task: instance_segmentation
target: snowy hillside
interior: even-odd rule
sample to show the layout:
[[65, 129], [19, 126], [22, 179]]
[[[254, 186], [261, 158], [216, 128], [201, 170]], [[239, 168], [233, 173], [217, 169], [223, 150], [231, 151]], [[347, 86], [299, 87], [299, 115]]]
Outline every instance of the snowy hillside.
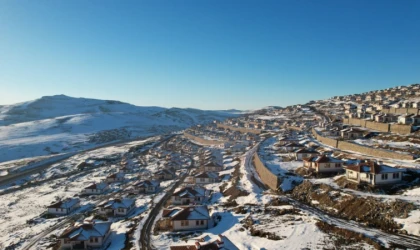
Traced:
[[237, 115], [233, 111], [206, 111], [194, 109], [188, 109], [152, 107], [140, 107], [118, 101], [98, 100], [82, 98], [74, 98], [62, 95], [43, 97], [33, 101], [0, 107], [0, 162], [55, 153], [69, 152], [89, 148], [99, 144], [124, 139], [128, 139], [140, 136], [149, 136], [183, 129], [198, 123], [206, 123], [216, 120], [220, 120]]

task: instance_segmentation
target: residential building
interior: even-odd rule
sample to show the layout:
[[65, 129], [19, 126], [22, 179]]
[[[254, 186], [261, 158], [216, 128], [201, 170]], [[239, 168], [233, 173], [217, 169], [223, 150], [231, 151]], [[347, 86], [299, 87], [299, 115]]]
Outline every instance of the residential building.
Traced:
[[359, 183], [364, 183], [368, 184], [372, 186], [383, 185], [396, 184], [402, 182], [402, 175], [405, 170], [391, 167], [383, 164], [372, 161], [360, 161], [355, 164], [350, 165], [346, 167], [346, 179], [352, 182]]
[[324, 154], [325, 155], [316, 156], [308, 158], [303, 159], [304, 165], [305, 168], [312, 172], [321, 173], [334, 173], [341, 172], [343, 169], [343, 161], [340, 160]]
[[192, 231], [208, 229], [210, 225], [211, 217], [209, 213], [207, 206], [187, 206], [185, 207], [176, 207], [169, 209], [164, 209], [162, 213], [162, 219], [163, 219], [160, 223], [160, 227], [162, 227], [172, 231]]
[[67, 215], [69, 214], [80, 207], [80, 200], [77, 198], [68, 198], [61, 201], [56, 202], [48, 206], [47, 209], [48, 214], [59, 215]]
[[112, 199], [103, 202], [97, 206], [100, 214], [104, 214], [112, 216], [125, 216], [129, 214], [130, 212], [134, 210], [135, 206], [135, 200], [126, 198], [120, 199], [116, 198], [118, 199]]
[[61, 244], [61, 249], [85, 249], [98, 248], [102, 247], [107, 240], [111, 232], [111, 228], [112, 222], [86, 222], [82, 223], [78, 223], [70, 227], [63, 232], [58, 238]]

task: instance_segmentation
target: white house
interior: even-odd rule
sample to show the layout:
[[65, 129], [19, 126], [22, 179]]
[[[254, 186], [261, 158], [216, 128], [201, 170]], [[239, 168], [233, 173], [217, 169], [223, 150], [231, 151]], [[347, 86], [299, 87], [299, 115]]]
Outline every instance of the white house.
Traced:
[[111, 228], [112, 222], [85, 222], [83, 223], [78, 223], [66, 229], [58, 238], [61, 243], [61, 249], [85, 249], [98, 248], [102, 247], [108, 238], [111, 232]]
[[340, 160], [326, 155], [319, 155], [321, 156], [316, 156], [308, 158], [303, 159], [304, 163], [304, 167], [308, 169], [310, 171], [318, 173], [334, 173], [341, 172], [343, 169], [343, 161]]
[[125, 216], [129, 214], [135, 207], [135, 200], [133, 199], [124, 198], [122, 199], [112, 199], [103, 202], [97, 206], [100, 214], [104, 214], [114, 216]]
[[206, 184], [215, 183], [220, 181], [220, 178], [218, 174], [214, 172], [204, 172], [194, 175], [193, 180], [195, 184]]
[[363, 137], [366, 131], [358, 128], [352, 127], [348, 127], [350, 128], [346, 128], [340, 131], [341, 137], [341, 138], [346, 139], [357, 139]]
[[205, 163], [202, 168], [204, 169], [202, 170], [206, 172], [208, 171], [219, 172], [223, 170], [223, 166], [222, 166], [218, 164], [213, 161], [211, 161], [206, 163]]
[[162, 213], [162, 217], [166, 228], [173, 231], [191, 231], [208, 229], [210, 224], [211, 218], [207, 206], [188, 206], [186, 207], [176, 207], [169, 209], [164, 209]]
[[176, 174], [172, 171], [167, 169], [163, 169], [158, 171], [154, 174], [155, 179], [160, 180], [171, 180], [175, 178], [176, 176]]
[[107, 189], [108, 191], [108, 184], [104, 182], [100, 182], [102, 183], [96, 183], [92, 184], [87, 187], [86, 187], [82, 190], [82, 194], [88, 195], [103, 194]]
[[284, 148], [288, 151], [292, 151], [302, 148], [306, 147], [305, 146], [301, 144], [297, 143], [288, 143], [284, 145]]
[[396, 184], [402, 182], [402, 175], [405, 170], [391, 167], [383, 164], [379, 164], [373, 161], [361, 161], [356, 164], [350, 165], [346, 167], [346, 180], [357, 183], [365, 183], [374, 186], [383, 185]]
[[125, 180], [125, 176], [123, 172], [122, 174], [121, 172], [119, 173], [115, 173], [107, 176], [105, 180], [106, 183], [110, 183], [123, 182]]
[[77, 198], [68, 198], [61, 201], [54, 203], [47, 207], [48, 211], [47, 209], [48, 214], [61, 215], [67, 215], [69, 214], [80, 207], [80, 200]]
[[302, 148], [295, 151], [294, 154], [296, 160], [303, 160], [304, 158], [308, 158], [316, 156], [320, 154], [320, 153], [311, 149], [306, 148]]
[[157, 192], [160, 186], [160, 182], [159, 181], [151, 180], [153, 181], [145, 180], [143, 181], [139, 181], [133, 184], [133, 186], [134, 190], [138, 193], [153, 193]]
[[184, 205], [197, 204], [201, 204], [207, 200], [210, 197], [211, 191], [206, 189], [206, 188], [199, 186], [195, 186], [191, 187], [185, 187], [181, 189], [176, 190], [171, 197], [171, 204], [176, 205]]

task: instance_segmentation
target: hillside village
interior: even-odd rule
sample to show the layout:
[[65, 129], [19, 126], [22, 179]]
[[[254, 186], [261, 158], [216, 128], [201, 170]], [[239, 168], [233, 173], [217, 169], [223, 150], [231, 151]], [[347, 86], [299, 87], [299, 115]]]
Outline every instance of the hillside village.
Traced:
[[[173, 250], [220, 249], [420, 249], [420, 92], [420, 83], [364, 93], [330, 98], [287, 107], [271, 107], [226, 119], [192, 126], [184, 130], [100, 147], [80, 152], [39, 168], [36, 162], [16, 167], [13, 178], [0, 176], [0, 217], [3, 222], [0, 226], [0, 249], [102, 249], [169, 249]], [[30, 174], [21, 174], [28, 169], [32, 169]], [[0, 167], [11, 164], [5, 161]]]

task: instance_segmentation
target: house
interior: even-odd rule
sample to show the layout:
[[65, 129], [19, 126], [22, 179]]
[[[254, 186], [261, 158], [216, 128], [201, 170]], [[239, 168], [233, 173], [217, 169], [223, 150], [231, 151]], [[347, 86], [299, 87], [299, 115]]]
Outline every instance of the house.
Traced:
[[412, 103], [412, 107], [415, 108], [419, 109], [420, 107], [420, 102], [417, 101]]
[[300, 141], [296, 138], [286, 137], [282, 138], [279, 139], [277, 144], [281, 146], [285, 145], [289, 143], [297, 143]]
[[312, 157], [303, 159], [304, 165], [305, 168], [312, 172], [321, 173], [332, 173], [341, 172], [343, 169], [343, 162], [340, 160], [324, 154], [323, 155], [317, 156]]
[[103, 193], [109, 189], [108, 184], [104, 182], [100, 183], [96, 183], [92, 184], [87, 187], [86, 187], [82, 190], [82, 194], [87, 195], [103, 194]]
[[300, 149], [299, 149], [294, 152], [294, 156], [296, 160], [303, 160], [304, 158], [308, 158], [313, 157], [319, 155], [319, 153], [311, 149], [306, 148], [302, 148]]
[[105, 180], [106, 183], [110, 183], [123, 182], [125, 180], [124, 173], [113, 173], [115, 174], [108, 175]]
[[57, 202], [56, 202], [47, 207], [47, 210], [48, 214], [59, 215], [67, 215], [69, 214], [80, 207], [80, 200], [77, 198], [68, 198], [61, 201]]
[[102, 214], [113, 216], [125, 216], [129, 214], [135, 207], [135, 200], [133, 199], [124, 198], [122, 199], [112, 199], [103, 202], [97, 206], [99, 210], [99, 213]]
[[188, 206], [184, 207], [176, 207], [169, 209], [164, 209], [162, 213], [162, 219], [160, 223], [159, 223], [161, 228], [165, 228], [172, 231], [192, 231], [208, 229], [210, 225], [211, 218], [207, 206]]
[[363, 130], [353, 127], [348, 127], [350, 128], [346, 128], [340, 131], [341, 137], [341, 138], [346, 139], [355, 139], [362, 138], [364, 136], [365, 130]]
[[287, 143], [289, 144], [285, 144], [284, 147], [287, 151], [292, 151], [302, 148], [306, 147], [305, 146], [301, 144], [297, 143]]
[[176, 205], [184, 205], [197, 204], [201, 204], [206, 201], [209, 197], [211, 193], [211, 191], [199, 186], [194, 186], [190, 187], [185, 187], [174, 192], [171, 197], [171, 204]]
[[85, 249], [98, 248], [102, 247], [107, 240], [111, 232], [111, 228], [112, 222], [85, 222], [81, 223], [78, 223], [70, 227], [63, 232], [58, 238], [61, 243], [61, 249]]
[[391, 167], [383, 164], [372, 161], [360, 161], [357, 163], [346, 167], [346, 180], [357, 183], [365, 183], [373, 186], [395, 184], [402, 182], [402, 175], [405, 170]]
[[193, 182], [196, 184], [207, 184], [219, 182], [220, 180], [219, 174], [214, 172], [202, 172], [193, 176]]
[[398, 117], [398, 123], [401, 124], [412, 124], [413, 122], [412, 116], [413, 117], [416, 115], [412, 114], [404, 114]]
[[224, 236], [219, 234], [216, 239], [211, 237], [209, 237], [209, 235], [204, 236], [200, 236], [200, 238], [187, 240], [177, 245], [174, 245], [170, 246], [170, 250], [239, 250], [239, 248], [234, 245], [228, 238]]
[[170, 170], [166, 169], [165, 169], [157, 171], [154, 175], [155, 179], [160, 180], [171, 180], [175, 178], [176, 176], [176, 174]]
[[223, 166], [220, 165], [214, 162], [207, 162], [207, 163], [203, 165], [203, 168], [202, 166], [204, 172], [212, 171], [215, 172], [219, 172], [223, 170]]
[[157, 192], [160, 186], [160, 182], [156, 181], [153, 181], [145, 180], [143, 181], [139, 181], [133, 184], [133, 186], [134, 190], [138, 193], [153, 193]]

